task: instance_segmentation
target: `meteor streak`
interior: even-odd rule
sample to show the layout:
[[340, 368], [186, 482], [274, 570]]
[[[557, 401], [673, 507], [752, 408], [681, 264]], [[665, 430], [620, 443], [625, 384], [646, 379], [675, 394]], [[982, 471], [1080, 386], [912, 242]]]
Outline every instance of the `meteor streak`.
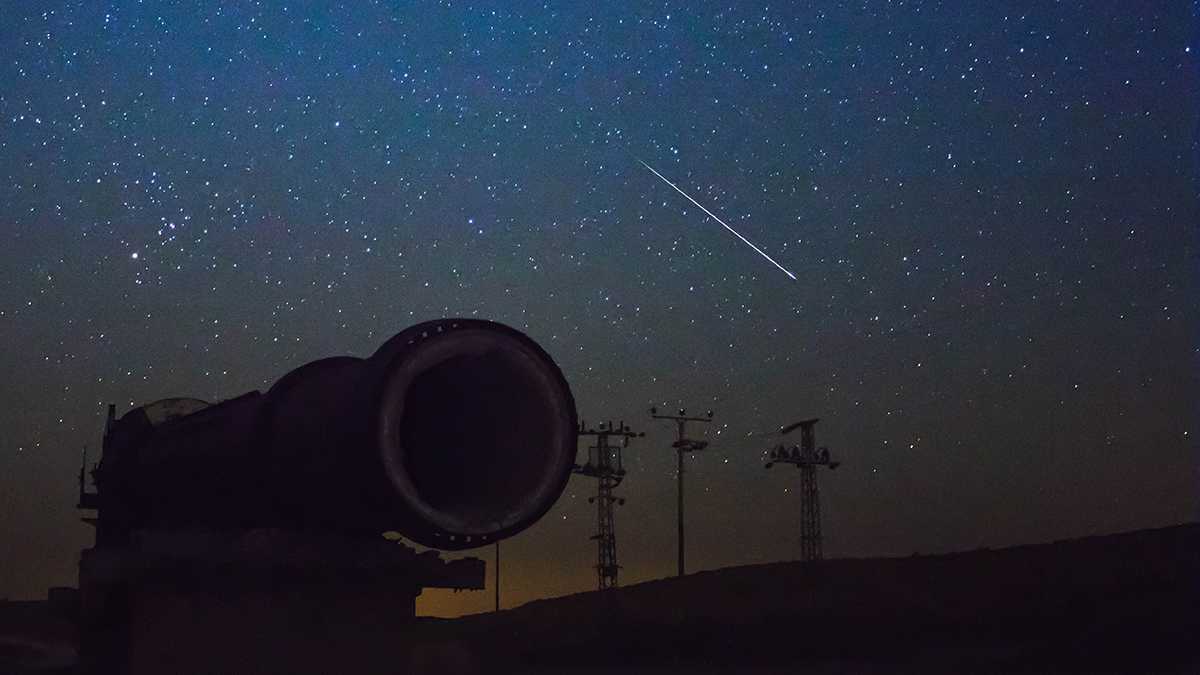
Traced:
[[797, 280], [796, 276], [773, 259], [766, 253], [735, 230], [721, 219], [706, 208], [644, 161], [638, 159], [639, 163], [690, 201], [743, 242], [787, 275], [791, 280]]

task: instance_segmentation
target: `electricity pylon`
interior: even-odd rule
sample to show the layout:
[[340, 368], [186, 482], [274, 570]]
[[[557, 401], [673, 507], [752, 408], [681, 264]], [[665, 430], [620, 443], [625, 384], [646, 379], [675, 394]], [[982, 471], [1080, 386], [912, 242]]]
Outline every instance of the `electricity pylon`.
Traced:
[[794, 464], [801, 471], [801, 561], [815, 561], [823, 559], [820, 504], [816, 473], [817, 467], [825, 466], [832, 470], [839, 466], [840, 462], [830, 460], [829, 448], [815, 446], [815, 425], [819, 420], [815, 418], [789, 425], [779, 430], [780, 435], [786, 435], [797, 428], [801, 430], [801, 445], [787, 449], [782, 444], [771, 450], [766, 468], [770, 469], [776, 463]]
[[[622, 421], [617, 428], [609, 421], [594, 429], [587, 428], [585, 422], [580, 423], [579, 436], [596, 436], [596, 445], [588, 447], [588, 458], [586, 464], [574, 466], [573, 473], [598, 478], [597, 496], [589, 498], [589, 503], [597, 504], [597, 532], [591, 539], [598, 541], [598, 561], [596, 567], [598, 575], [598, 586], [600, 590], [618, 587], [618, 561], [614, 525], [614, 505], [623, 505], [626, 499], [613, 497], [613, 490], [623, 479], [626, 473], [623, 467], [622, 450], [628, 446], [629, 439], [645, 435], [631, 431]], [[610, 442], [615, 436], [621, 439], [619, 443]]]

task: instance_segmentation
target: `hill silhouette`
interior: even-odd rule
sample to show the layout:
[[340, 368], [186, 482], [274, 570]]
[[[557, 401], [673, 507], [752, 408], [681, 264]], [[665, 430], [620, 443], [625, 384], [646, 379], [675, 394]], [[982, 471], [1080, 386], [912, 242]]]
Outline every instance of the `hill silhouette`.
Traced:
[[1192, 643], [1200, 618], [1200, 524], [1188, 525], [1001, 549], [890, 559], [847, 559], [809, 563], [789, 562], [729, 568], [643, 583], [603, 593], [593, 592], [534, 602], [512, 610], [448, 620], [423, 619], [408, 641], [412, 662], [469, 672], [586, 669], [592, 672], [988, 672], [1200, 672], [1200, 654]]

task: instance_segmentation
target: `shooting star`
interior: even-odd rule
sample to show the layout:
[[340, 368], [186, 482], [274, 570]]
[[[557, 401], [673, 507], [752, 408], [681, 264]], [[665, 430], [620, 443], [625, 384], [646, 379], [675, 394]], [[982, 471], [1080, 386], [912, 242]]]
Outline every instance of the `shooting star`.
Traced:
[[766, 253], [706, 208], [644, 161], [637, 159], [643, 166], [690, 201], [743, 242], [767, 260], [793, 280], [797, 280], [796, 276], [773, 259]]

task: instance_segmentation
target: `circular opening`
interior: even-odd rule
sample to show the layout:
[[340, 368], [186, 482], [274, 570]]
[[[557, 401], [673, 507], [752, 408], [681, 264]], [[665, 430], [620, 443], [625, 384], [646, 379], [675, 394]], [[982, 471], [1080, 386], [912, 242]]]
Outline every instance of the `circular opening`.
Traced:
[[571, 400], [564, 393], [554, 366], [512, 337], [497, 333], [466, 331], [438, 335], [422, 345], [420, 352], [405, 360], [404, 371], [392, 386], [398, 396], [390, 401], [400, 406], [388, 449], [395, 480], [419, 512], [452, 535], [489, 535], [503, 529], [527, 526], [557, 498], [565, 464], [574, 460], [564, 438], [574, 439], [570, 415], [564, 408]]

